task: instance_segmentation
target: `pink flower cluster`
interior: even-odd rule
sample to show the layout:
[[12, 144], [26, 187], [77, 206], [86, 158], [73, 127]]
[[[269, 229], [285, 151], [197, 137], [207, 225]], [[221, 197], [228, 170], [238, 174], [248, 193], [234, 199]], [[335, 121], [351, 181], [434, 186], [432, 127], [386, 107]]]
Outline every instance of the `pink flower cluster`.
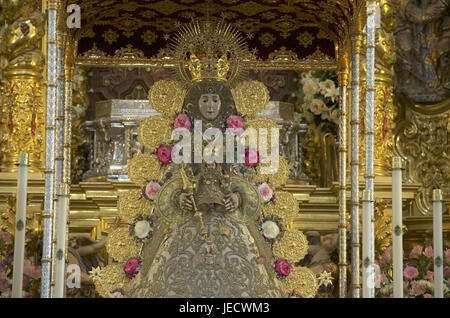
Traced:
[[139, 258], [133, 257], [135, 258], [131, 258], [125, 263], [124, 268], [125, 275], [130, 279], [134, 278], [137, 274], [140, 266], [141, 265], [141, 261]]
[[275, 270], [277, 274], [277, 277], [280, 279], [287, 277], [290, 273], [291, 270], [290, 267], [289, 263], [285, 260], [281, 259], [277, 259], [274, 264], [275, 266]]
[[177, 129], [183, 128], [186, 129], [190, 129], [192, 122], [191, 124], [191, 120], [187, 115], [183, 114], [179, 114], [176, 118], [174, 122], [174, 128]]
[[162, 164], [169, 164], [172, 160], [172, 156], [171, 158], [172, 152], [172, 147], [167, 145], [162, 145], [158, 148], [157, 152], [157, 156], [159, 160], [160, 160]]
[[151, 200], [155, 200], [158, 193], [161, 188], [161, 185], [156, 181], [152, 181], [148, 183], [145, 188], [145, 194], [147, 198]]
[[242, 132], [244, 124], [243, 126], [244, 121], [242, 117], [234, 115], [230, 115], [227, 119], [226, 124], [227, 122], [227, 128], [236, 133]]

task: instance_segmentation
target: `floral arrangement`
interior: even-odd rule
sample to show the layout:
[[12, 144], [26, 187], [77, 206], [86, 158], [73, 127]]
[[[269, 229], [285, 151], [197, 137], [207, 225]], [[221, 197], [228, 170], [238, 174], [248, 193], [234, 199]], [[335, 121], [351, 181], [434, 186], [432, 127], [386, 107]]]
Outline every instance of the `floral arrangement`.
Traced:
[[283, 259], [277, 259], [273, 261], [273, 265], [276, 275], [278, 279], [283, 279], [287, 277], [291, 272], [291, 267], [288, 261]]
[[[418, 245], [413, 248], [407, 258], [404, 258], [404, 269], [403, 273], [404, 279], [404, 297], [411, 298], [433, 298], [434, 290], [434, 271], [433, 248], [430, 246], [425, 247]], [[387, 249], [376, 263], [380, 268], [381, 272], [380, 277], [380, 288], [375, 289], [377, 297], [393, 297], [393, 281], [392, 272], [393, 268], [392, 259], [392, 246]], [[444, 298], [450, 297], [450, 249], [446, 249], [444, 253]]]
[[138, 274], [140, 267], [142, 262], [140, 258], [136, 257], [134, 257], [129, 259], [128, 260], [124, 266], [124, 272], [127, 278], [132, 279]]
[[274, 192], [272, 188], [265, 182], [261, 182], [256, 184], [260, 193], [262, 197], [264, 203], [273, 202], [275, 198]]
[[156, 199], [157, 195], [163, 184], [164, 183], [156, 179], [152, 179], [142, 190], [142, 196], [146, 198], [146, 199], [150, 201], [154, 201]]
[[130, 225], [129, 230], [130, 236], [132, 236], [135, 241], [139, 243], [148, 243], [152, 237], [153, 231], [153, 227], [154, 223], [152, 217], [153, 216], [149, 216], [145, 217], [141, 215], [137, 217], [136, 217], [133, 223]]
[[[12, 236], [7, 232], [0, 230], [0, 298], [8, 298], [12, 296], [12, 282], [13, 270], [14, 246]], [[30, 259], [26, 257], [26, 250], [25, 253], [23, 283], [23, 298], [35, 298], [39, 297], [40, 291], [41, 267], [33, 265]]]
[[259, 232], [263, 235], [264, 240], [272, 244], [276, 241], [281, 239], [285, 231], [285, 227], [281, 222], [282, 219], [277, 216], [273, 215], [271, 216], [262, 218], [258, 223], [258, 228]]
[[293, 93], [298, 97], [298, 110], [301, 114], [301, 120], [309, 124], [315, 123], [317, 125], [323, 122], [330, 128], [335, 131], [337, 130], [338, 120], [338, 109], [339, 111], [338, 103], [339, 95], [338, 82], [336, 72], [332, 71], [319, 71], [311, 71], [302, 73], [300, 81], [301, 85], [301, 89]]

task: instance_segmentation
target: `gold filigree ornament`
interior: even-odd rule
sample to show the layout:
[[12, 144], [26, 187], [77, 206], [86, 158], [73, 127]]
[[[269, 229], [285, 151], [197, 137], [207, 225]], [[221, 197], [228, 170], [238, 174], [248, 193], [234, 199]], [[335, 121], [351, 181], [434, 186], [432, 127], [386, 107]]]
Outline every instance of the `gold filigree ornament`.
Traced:
[[291, 222], [298, 215], [299, 209], [299, 205], [297, 200], [292, 193], [284, 191], [275, 191], [275, 199], [273, 204], [274, 208], [275, 214], [283, 219], [285, 223]]
[[305, 298], [313, 298], [316, 294], [319, 286], [315, 275], [309, 268], [305, 267], [292, 267], [291, 271], [289, 276], [281, 280], [283, 291], [287, 294], [293, 293], [298, 294]]
[[164, 172], [161, 169], [161, 165], [158, 159], [155, 155], [147, 153], [138, 153], [131, 159], [128, 165], [128, 175], [131, 181], [138, 185], [143, 186], [153, 179], [157, 179], [160, 180]]
[[151, 212], [153, 207], [153, 203], [143, 197], [141, 190], [137, 189], [127, 191], [119, 196], [118, 207], [118, 214], [121, 221], [131, 224], [138, 215], [149, 215]]
[[284, 185], [287, 181], [289, 177], [289, 173], [290, 169], [289, 165], [286, 160], [281, 156], [279, 156], [278, 161], [278, 166], [272, 162], [267, 163], [261, 162], [258, 166], [257, 173], [254, 180], [261, 182], [267, 182], [274, 188], [279, 188]]
[[270, 100], [269, 92], [267, 88], [263, 83], [259, 81], [254, 80], [252, 81], [244, 81], [240, 83], [233, 89], [232, 88], [232, 93], [238, 112], [242, 114], [250, 117], [254, 116], [266, 107]]
[[282, 240], [275, 242], [273, 246], [273, 253], [276, 257], [280, 259], [284, 259], [290, 262], [297, 262], [305, 257], [308, 251], [308, 242], [305, 236], [301, 231], [295, 230], [287, 230], [284, 234]]
[[148, 117], [142, 121], [139, 125], [138, 132], [138, 136], [139, 140], [148, 150], [153, 151], [164, 142], [171, 140], [172, 128], [173, 122], [167, 118], [155, 117]]
[[170, 118], [174, 117], [177, 113], [181, 111], [186, 93], [186, 91], [180, 82], [172, 80], [160, 80], [155, 83], [149, 90], [148, 99], [152, 108], [166, 117]]
[[132, 257], [136, 257], [139, 253], [139, 247], [130, 235], [128, 227], [119, 227], [110, 233], [107, 238], [106, 247], [108, 254], [115, 260], [119, 262], [124, 262]]
[[97, 267], [95, 274], [92, 270], [90, 276], [94, 283], [96, 291], [104, 298], [111, 298], [113, 291], [118, 289], [122, 289], [126, 292], [129, 290], [131, 283], [130, 279], [127, 278], [124, 273], [123, 266], [116, 264], [111, 264], [104, 267], [99, 270]]

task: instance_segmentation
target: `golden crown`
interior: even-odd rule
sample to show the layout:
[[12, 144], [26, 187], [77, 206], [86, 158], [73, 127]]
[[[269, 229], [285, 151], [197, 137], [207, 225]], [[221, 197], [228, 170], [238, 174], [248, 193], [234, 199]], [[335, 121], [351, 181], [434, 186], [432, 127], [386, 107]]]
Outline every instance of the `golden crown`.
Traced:
[[187, 83], [196, 82], [207, 79], [212, 79], [226, 82], [230, 85], [240, 79], [243, 70], [240, 63], [251, 56], [244, 38], [238, 30], [222, 20], [218, 21], [205, 20], [207, 21], [194, 20], [185, 26], [182, 26], [169, 45], [169, 54], [174, 60], [178, 62], [177, 74], [179, 78]]

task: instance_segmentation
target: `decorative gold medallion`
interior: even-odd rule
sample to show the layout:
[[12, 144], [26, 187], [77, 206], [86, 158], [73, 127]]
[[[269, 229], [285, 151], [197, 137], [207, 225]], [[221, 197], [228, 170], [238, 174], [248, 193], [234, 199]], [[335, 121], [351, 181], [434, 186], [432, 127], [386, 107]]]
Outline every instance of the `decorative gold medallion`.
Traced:
[[142, 121], [139, 125], [138, 132], [138, 136], [139, 140], [150, 152], [156, 150], [163, 142], [171, 140], [172, 128], [173, 122], [167, 118], [157, 117], [148, 117]]
[[296, 216], [298, 215], [299, 209], [298, 201], [297, 200], [292, 193], [284, 191], [275, 191], [275, 197], [274, 206], [275, 214], [283, 219], [284, 222], [287, 223], [293, 221]]
[[138, 153], [131, 159], [128, 165], [128, 175], [131, 181], [135, 183], [140, 186], [143, 186], [153, 179], [161, 180], [163, 173], [161, 169], [161, 165], [158, 159], [155, 155], [147, 153]]
[[107, 238], [106, 248], [109, 255], [115, 260], [119, 262], [123, 262], [127, 260], [132, 257], [136, 257], [140, 251], [138, 246], [130, 235], [128, 227], [119, 227], [110, 233]]
[[97, 268], [97, 272], [90, 275], [94, 283], [96, 291], [104, 298], [111, 298], [114, 290], [122, 289], [126, 292], [130, 288], [130, 280], [125, 276], [124, 271], [122, 266], [118, 264], [111, 264], [104, 267], [99, 270]]
[[[289, 177], [290, 167], [286, 160], [281, 156], [279, 156], [278, 165], [272, 168], [269, 163], [260, 163], [258, 166], [258, 171], [255, 177], [256, 181], [264, 182], [268, 182], [274, 188], [279, 188], [286, 183]], [[266, 171], [261, 170], [263, 167]], [[263, 174], [262, 172], [267, 172]]]
[[264, 109], [270, 100], [269, 92], [266, 86], [262, 82], [258, 81], [245, 81], [238, 84], [232, 91], [237, 110], [240, 113], [247, 116], [256, 116], [257, 113]]
[[121, 220], [122, 221], [131, 224], [138, 215], [146, 215], [150, 214], [153, 206], [151, 202], [142, 197], [142, 192], [138, 189], [135, 189], [127, 191], [119, 196], [118, 207], [118, 214]]
[[308, 251], [308, 242], [305, 236], [301, 231], [293, 230], [287, 230], [284, 234], [282, 240], [275, 242], [273, 246], [273, 251], [274, 255], [278, 258], [287, 260], [291, 262], [296, 262], [303, 259], [306, 255]]
[[149, 90], [148, 98], [150, 102], [150, 106], [155, 110], [165, 116], [169, 118], [175, 117], [176, 113], [180, 112], [183, 105], [184, 100], [186, 92], [181, 83], [177, 81], [169, 80], [160, 80], [153, 85]]
[[293, 294], [298, 294], [305, 298], [313, 298], [316, 294], [318, 289], [318, 285], [317, 280], [315, 275], [309, 268], [305, 267], [292, 267], [290, 274], [286, 279], [281, 280], [283, 289], [286, 294], [295, 293]]

